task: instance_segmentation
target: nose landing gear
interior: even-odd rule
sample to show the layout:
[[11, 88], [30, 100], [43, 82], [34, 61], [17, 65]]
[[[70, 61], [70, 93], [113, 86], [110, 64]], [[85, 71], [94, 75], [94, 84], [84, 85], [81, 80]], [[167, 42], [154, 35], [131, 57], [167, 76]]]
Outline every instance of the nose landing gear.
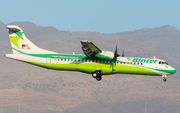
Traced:
[[167, 81], [167, 75], [162, 75], [164, 83], [165, 82]]

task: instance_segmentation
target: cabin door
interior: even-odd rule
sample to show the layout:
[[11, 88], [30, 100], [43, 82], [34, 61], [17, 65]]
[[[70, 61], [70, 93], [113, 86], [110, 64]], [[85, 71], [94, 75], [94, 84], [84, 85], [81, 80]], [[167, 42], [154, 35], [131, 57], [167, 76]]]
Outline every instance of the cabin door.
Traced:
[[51, 65], [51, 58], [46, 58], [46, 65], [49, 66]]

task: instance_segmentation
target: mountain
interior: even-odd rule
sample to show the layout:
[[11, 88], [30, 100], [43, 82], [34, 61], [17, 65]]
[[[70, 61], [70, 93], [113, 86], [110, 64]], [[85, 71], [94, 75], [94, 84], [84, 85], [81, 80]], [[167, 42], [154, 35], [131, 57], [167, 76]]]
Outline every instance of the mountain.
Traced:
[[175, 28], [175, 27], [167, 25], [164, 26], [150, 29], [144, 29], [138, 30], [127, 32], [122, 32], [118, 33], [110, 34], [110, 36], [119, 36], [128, 39], [135, 39], [139, 41], [148, 43], [159, 47], [165, 52], [165, 56], [167, 56], [170, 60], [171, 58], [173, 62], [177, 64], [176, 65], [180, 66], [180, 44], [179, 46], [180, 40], [180, 31]]
[[[68, 52], [75, 52], [83, 54], [81, 47], [80, 41], [83, 40], [89, 40], [94, 42], [98, 47], [103, 49], [105, 50], [114, 51], [115, 49], [115, 44], [117, 43], [119, 49], [118, 49], [120, 54], [122, 50], [125, 50], [127, 56], [144, 57], [154, 57], [154, 55], [156, 55], [160, 58], [166, 57], [163, 52], [160, 48], [147, 43], [143, 43], [136, 40], [128, 40], [125, 38], [121, 37], [104, 35], [98, 32], [75, 32], [63, 31], [59, 31], [52, 27], [43, 27], [37, 26], [33, 23], [29, 22], [14, 22], [9, 24], [14, 24], [20, 26], [24, 31], [27, 37], [31, 39], [33, 42], [41, 47], [46, 49], [50, 49], [54, 51], [67, 53]], [[145, 49], [141, 51], [142, 47]]]
[[[0, 104], [3, 113], [15, 112], [46, 113], [75, 113], [84, 112], [88, 113], [95, 112], [102, 113], [107, 113], [111, 112], [116, 113], [122, 112], [123, 113], [139, 113], [145, 111], [145, 104], [148, 112], [168, 113], [170, 112], [179, 113], [180, 95], [180, 80], [178, 76], [178, 72], [174, 75], [168, 77], [168, 80], [165, 84], [162, 80], [162, 77], [117, 74], [110, 76], [104, 76], [101, 82], [96, 81], [91, 75], [78, 72], [73, 72], [49, 70], [28, 64], [5, 58], [4, 54], [12, 52], [5, 24], [0, 21], [0, 63], [1, 61], [0, 70]], [[38, 26], [31, 22], [13, 22], [12, 24], [20, 26], [24, 30], [25, 34], [33, 43], [42, 48], [62, 53], [68, 53], [73, 52], [83, 54], [81, 47], [80, 40], [89, 40], [93, 42], [101, 49], [111, 51], [115, 51], [115, 46], [117, 43], [119, 55], [123, 49], [125, 52], [125, 56], [144, 57], [152, 57], [156, 56], [157, 58], [166, 59], [172, 66], [180, 64], [170, 57], [173, 52], [177, 52], [177, 49], [172, 49], [171, 53], [166, 49], [162, 48], [163, 44], [167, 44], [167, 46], [178, 48], [178, 37], [175, 37], [170, 34], [176, 31], [178, 36], [178, 30], [171, 26], [167, 26], [156, 28], [137, 31], [119, 33], [115, 34], [102, 34], [98, 32], [80, 32], [60, 31], [53, 27], [46, 27]], [[150, 41], [151, 38], [157, 43], [156, 45]], [[152, 37], [150, 38], [145, 37], [149, 33]], [[163, 28], [170, 32], [164, 32]], [[153, 39], [153, 34], [157, 38]], [[144, 40], [139, 39], [144, 37]]]

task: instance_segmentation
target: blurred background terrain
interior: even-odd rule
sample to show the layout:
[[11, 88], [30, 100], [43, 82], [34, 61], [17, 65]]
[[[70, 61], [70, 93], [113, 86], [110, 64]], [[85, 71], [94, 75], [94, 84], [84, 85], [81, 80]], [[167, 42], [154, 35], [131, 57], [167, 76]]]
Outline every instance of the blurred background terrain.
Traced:
[[116, 113], [144, 113], [146, 110], [151, 113], [179, 113], [180, 109], [179, 107], [180, 103], [180, 78], [179, 74], [180, 60], [180, 44], [180, 31], [175, 28], [175, 27], [167, 25], [155, 28], [123, 32], [108, 34], [102, 34], [99, 32], [78, 32], [60, 31], [53, 27], [46, 27], [38, 26], [31, 22], [14, 22], [9, 24], [20, 26], [23, 30], [28, 39], [41, 48], [62, 53], [70, 53], [74, 52], [78, 54], [83, 54], [80, 42], [82, 40], [88, 40], [93, 42], [100, 49], [114, 52], [116, 43], [118, 47], [118, 52], [120, 55], [123, 50], [125, 51], [125, 56], [134, 57], [145, 57], [152, 58], [154, 57], [165, 60], [177, 70], [176, 74], [167, 77], [168, 80], [165, 84], [162, 80], [162, 77], [158, 76], [127, 75], [121, 74], [117, 74], [110, 76], [104, 76], [101, 82], [96, 81], [91, 75], [78, 72], [56, 71], [42, 68], [10, 59], [4, 57], [4, 54], [11, 53], [11, 48], [9, 39], [5, 24], [0, 21], [0, 64], [0, 107], [3, 113], [15, 112], [34, 113], [75, 113], [84, 112], [89, 113], [93, 112], [102, 113], [100, 112], [107, 113], [111, 112]]

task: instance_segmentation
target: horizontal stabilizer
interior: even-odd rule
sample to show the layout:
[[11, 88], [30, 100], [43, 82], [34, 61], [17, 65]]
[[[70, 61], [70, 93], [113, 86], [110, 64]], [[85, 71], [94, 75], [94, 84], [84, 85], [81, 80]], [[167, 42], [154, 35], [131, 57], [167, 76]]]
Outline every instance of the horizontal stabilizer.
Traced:
[[7, 29], [9, 29], [11, 31], [15, 32], [22, 31], [20, 27], [12, 25], [7, 25]]

